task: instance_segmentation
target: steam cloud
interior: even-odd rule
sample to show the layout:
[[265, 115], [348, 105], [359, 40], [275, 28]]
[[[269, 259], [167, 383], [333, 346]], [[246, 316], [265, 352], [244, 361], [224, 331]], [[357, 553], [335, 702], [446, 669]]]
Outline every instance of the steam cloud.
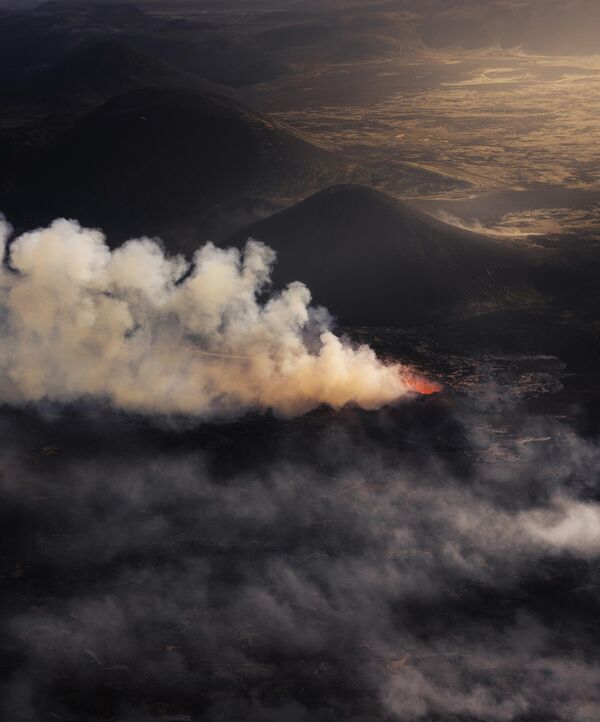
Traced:
[[[310, 305], [310, 291], [301, 283], [291, 283], [286, 289], [263, 301], [275, 255], [271, 249], [251, 239], [242, 253], [235, 249], [220, 249], [209, 243], [197, 251], [191, 265], [181, 257], [167, 258], [156, 241], [145, 238], [130, 241], [111, 252], [102, 233], [61, 218], [45, 228], [21, 235], [10, 246], [8, 261], [11, 269], [2, 271], [0, 308], [4, 317], [0, 371], [7, 381], [0, 389], [3, 401], [16, 404], [47, 399], [68, 403], [87, 396], [109, 400], [119, 409], [156, 414], [186, 414], [209, 418], [234, 416], [251, 409], [272, 409], [284, 415], [296, 415], [324, 403], [339, 408], [351, 402], [370, 410], [410, 393], [410, 378], [400, 365], [385, 366], [366, 345], [355, 348], [332, 333], [327, 311]], [[0, 226], [0, 240], [6, 245], [10, 229], [4, 222]]]

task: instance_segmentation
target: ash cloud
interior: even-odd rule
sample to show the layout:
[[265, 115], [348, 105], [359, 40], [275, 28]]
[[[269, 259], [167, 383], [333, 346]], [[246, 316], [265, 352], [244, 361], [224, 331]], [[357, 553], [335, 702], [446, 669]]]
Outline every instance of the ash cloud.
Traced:
[[[180, 257], [168, 258], [156, 241], [145, 238], [130, 241], [111, 252], [101, 231], [82, 228], [76, 222], [63, 219], [14, 239], [7, 250], [9, 270], [2, 272], [0, 305], [4, 318], [0, 367], [5, 382], [0, 389], [2, 402], [16, 404], [45, 400], [69, 403], [85, 398], [110, 401], [117, 409], [158, 415], [177, 414], [205, 418], [231, 418], [253, 410], [271, 409], [282, 415], [297, 415], [325, 403], [337, 409], [351, 403], [370, 410], [410, 394], [411, 381], [407, 371], [397, 364], [384, 365], [367, 346], [356, 347], [332, 334], [328, 312], [312, 306], [310, 292], [302, 283], [293, 283], [280, 292], [267, 295], [275, 253], [257, 241], [249, 240], [242, 255], [236, 249], [220, 249], [209, 243], [197, 251], [191, 264]], [[6, 244], [10, 230], [4, 222], [1, 233]]]

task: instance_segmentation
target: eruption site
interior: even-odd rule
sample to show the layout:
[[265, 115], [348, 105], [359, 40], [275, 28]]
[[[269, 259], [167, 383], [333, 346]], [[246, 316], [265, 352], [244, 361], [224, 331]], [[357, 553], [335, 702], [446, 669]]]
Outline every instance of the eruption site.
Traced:
[[[210, 242], [197, 250], [191, 263], [181, 256], [167, 257], [157, 241], [146, 238], [131, 240], [111, 251], [101, 231], [83, 228], [75, 221], [60, 219], [48, 226], [24, 234], [10, 242], [0, 282], [2, 325], [0, 368], [2, 375], [0, 400], [15, 405], [45, 400], [68, 404], [83, 399], [107, 400], [118, 409], [139, 413], [189, 415], [207, 419], [231, 418], [252, 410], [271, 410], [285, 417], [300, 414], [324, 403], [337, 409], [351, 403], [370, 410], [415, 393], [430, 393], [438, 387], [416, 377], [400, 364], [383, 364], [368, 346], [356, 346], [332, 333], [330, 314], [323, 308], [312, 306], [310, 290], [297, 281], [281, 291], [268, 293], [275, 252], [251, 238], [243, 251], [217, 248]], [[0, 239], [5, 248], [11, 231], [6, 221], [0, 224]]]

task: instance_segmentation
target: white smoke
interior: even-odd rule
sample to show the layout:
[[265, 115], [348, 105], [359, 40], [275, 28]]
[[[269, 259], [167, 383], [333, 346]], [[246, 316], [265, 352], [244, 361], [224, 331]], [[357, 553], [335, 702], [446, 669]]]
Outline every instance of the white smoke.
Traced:
[[546, 510], [536, 510], [521, 515], [521, 521], [525, 529], [533, 539], [546, 545], [555, 551], [569, 552], [585, 557], [594, 557], [600, 552], [600, 505], [593, 503], [586, 503], [565, 497], [554, 499], [554, 505]]
[[[156, 414], [187, 414], [206, 418], [232, 416], [254, 409], [271, 409], [286, 416], [301, 413], [324, 403], [336, 408], [352, 403], [371, 410], [410, 393], [410, 378], [402, 366], [383, 364], [367, 346], [354, 347], [332, 334], [326, 311], [310, 306], [310, 292], [298, 282], [262, 301], [276, 254], [263, 244], [250, 239], [242, 253], [235, 249], [220, 249], [209, 243], [197, 251], [191, 264], [181, 257], [168, 258], [156, 241], [145, 238], [130, 241], [111, 252], [101, 231], [87, 229], [72, 221], [61, 219], [42, 229], [21, 235], [9, 245], [8, 267], [1, 272], [0, 401], [17, 404], [48, 399], [67, 403], [88, 397], [108, 400], [119, 409]], [[5, 245], [11, 229], [0, 222], [0, 239]]]

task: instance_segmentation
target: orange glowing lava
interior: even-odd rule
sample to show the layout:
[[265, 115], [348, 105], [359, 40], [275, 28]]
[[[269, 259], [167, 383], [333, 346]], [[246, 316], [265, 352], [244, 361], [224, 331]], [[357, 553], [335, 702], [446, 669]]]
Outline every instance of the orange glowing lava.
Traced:
[[406, 374], [405, 381], [409, 389], [414, 392], [423, 395], [430, 395], [438, 393], [442, 391], [443, 387], [438, 383], [416, 374]]

